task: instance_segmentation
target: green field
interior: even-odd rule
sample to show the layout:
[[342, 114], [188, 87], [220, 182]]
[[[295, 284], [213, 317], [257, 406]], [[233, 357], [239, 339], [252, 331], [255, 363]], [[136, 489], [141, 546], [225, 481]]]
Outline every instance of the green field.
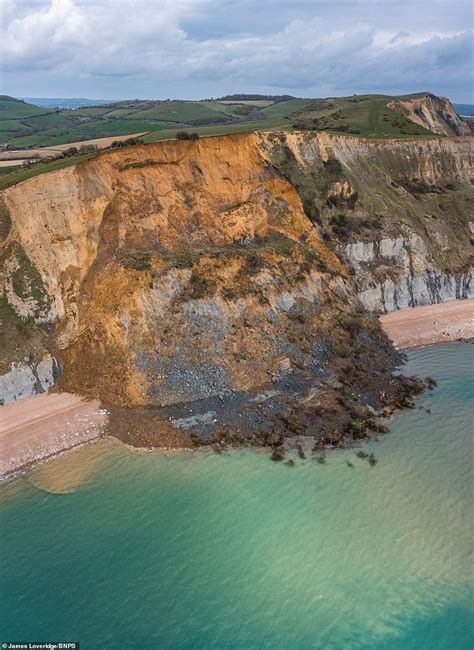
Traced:
[[66, 115], [56, 112], [58, 113], [51, 113], [43, 115], [28, 117], [22, 119], [22, 123], [26, 128], [30, 128], [41, 131], [53, 128], [58, 128], [70, 126], [71, 121]]
[[[197, 132], [200, 137], [229, 134], [231, 133], [255, 131], [268, 130], [273, 130], [277, 131], [290, 129], [291, 125], [283, 119], [279, 118], [265, 120], [254, 122], [243, 122], [235, 124], [207, 126], [179, 129], [190, 133]], [[140, 138], [146, 143], [174, 139], [176, 135], [176, 128], [168, 128], [148, 133]]]
[[[315, 100], [294, 113], [291, 118], [293, 128], [326, 131], [333, 133], [345, 133], [370, 137], [393, 138], [411, 136], [433, 136], [432, 132], [410, 121], [400, 114], [388, 108], [387, 104], [393, 97], [381, 95], [366, 95], [320, 100]], [[405, 96], [403, 98], [418, 97], [419, 95]]]
[[[386, 104], [393, 98], [385, 95], [367, 95], [322, 99], [252, 96], [238, 95], [217, 100], [194, 101], [170, 100], [133, 100], [117, 102], [102, 106], [73, 109], [44, 109], [4, 96], [0, 96], [0, 141], [19, 148], [52, 146], [111, 136], [147, 132], [146, 141], [155, 141], [175, 137], [177, 130], [196, 131], [200, 136], [265, 129], [290, 129], [323, 131], [373, 137], [429, 136], [431, 132], [410, 122], [403, 116], [389, 109]], [[422, 97], [425, 92], [399, 98]]]
[[35, 116], [36, 115], [41, 115], [54, 112], [53, 110], [35, 106], [5, 95], [0, 95], [0, 120], [18, 119]]
[[2, 119], [0, 122], [0, 132], [5, 132], [9, 133], [12, 132], [14, 133], [20, 131], [28, 131], [28, 127], [18, 120], [16, 119]]
[[275, 103], [263, 109], [265, 116], [269, 118], [279, 118], [286, 117], [290, 115], [295, 111], [303, 107], [313, 100], [307, 99], [294, 99], [285, 102], [281, 102]]
[[115, 121], [96, 121], [70, 128], [62, 128], [50, 129], [41, 133], [17, 137], [10, 140], [11, 145], [16, 147], [43, 146], [52, 146], [64, 144], [71, 142], [77, 142], [109, 136], [124, 135], [155, 130], [166, 127], [165, 123], [131, 120]]
[[222, 119], [221, 113], [208, 105], [198, 102], [168, 102], [160, 105], [134, 114], [137, 119], [162, 120], [171, 122], [192, 124], [198, 120], [209, 119]]

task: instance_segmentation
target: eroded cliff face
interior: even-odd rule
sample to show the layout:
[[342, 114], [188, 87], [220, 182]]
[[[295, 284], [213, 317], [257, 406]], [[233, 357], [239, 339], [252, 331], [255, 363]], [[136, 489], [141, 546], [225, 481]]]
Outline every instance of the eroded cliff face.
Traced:
[[454, 274], [451, 270], [443, 271], [435, 266], [427, 245], [418, 234], [410, 234], [406, 237], [379, 239], [373, 241], [349, 243], [344, 247], [344, 254], [355, 274], [355, 281], [361, 302], [370, 311], [386, 313], [405, 307], [411, 307], [469, 298], [474, 295], [474, 286], [471, 269], [466, 266]]
[[471, 132], [470, 126], [457, 114], [450, 100], [444, 97], [439, 97], [428, 93], [420, 98], [412, 98], [405, 100], [394, 100], [388, 103], [389, 108], [403, 115], [413, 122], [437, 134], [450, 136], [455, 135], [469, 135]]
[[23, 398], [40, 394], [46, 392], [54, 385], [58, 378], [59, 374], [57, 363], [55, 359], [47, 353], [38, 361], [31, 359], [21, 362], [13, 362], [7, 372], [0, 376], [0, 406]]
[[460, 138], [398, 141], [365, 141], [355, 138], [321, 135], [317, 137], [291, 133], [267, 138], [265, 145], [277, 168], [298, 187], [306, 212], [338, 254], [352, 275], [360, 299], [367, 309], [378, 312], [388, 312], [401, 307], [414, 306], [470, 297], [474, 291], [472, 279], [472, 234], [469, 221], [474, 201], [472, 155], [472, 138]]
[[[133, 408], [148, 425], [129, 424], [140, 444], [156, 444], [157, 429], [173, 429], [200, 436], [200, 441], [227, 440], [279, 446], [285, 437], [311, 436], [319, 444], [344, 442], [380, 426], [373, 417], [397, 405], [407, 404], [418, 384], [391, 375], [400, 358], [366, 308], [387, 309], [366, 284], [381, 276], [388, 297], [388, 279], [397, 278], [398, 258], [408, 244], [413, 251], [418, 236], [423, 254], [439, 269], [449, 260], [453, 274], [466, 273], [465, 211], [468, 199], [470, 141], [461, 139], [376, 143], [333, 135], [292, 134], [248, 134], [139, 146], [103, 155], [74, 167], [33, 179], [3, 192], [1, 214], [2, 286], [7, 308], [35, 330], [35, 355], [39, 362], [46, 349], [60, 361], [61, 388], [99, 399], [117, 409], [110, 418], [117, 434]], [[401, 297], [391, 299], [401, 307]]]

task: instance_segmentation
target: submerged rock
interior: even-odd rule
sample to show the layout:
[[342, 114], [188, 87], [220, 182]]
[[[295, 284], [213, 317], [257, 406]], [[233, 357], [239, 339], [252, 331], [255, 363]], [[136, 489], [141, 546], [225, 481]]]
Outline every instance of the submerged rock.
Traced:
[[271, 457], [272, 460], [277, 461], [284, 460], [285, 456], [285, 449], [282, 447], [274, 447], [273, 450]]

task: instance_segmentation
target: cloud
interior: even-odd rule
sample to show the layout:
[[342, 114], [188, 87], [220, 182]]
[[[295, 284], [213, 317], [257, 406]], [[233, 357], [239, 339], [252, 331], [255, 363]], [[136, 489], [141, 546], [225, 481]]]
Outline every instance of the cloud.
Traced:
[[[293, 3], [259, 0], [146, 0], [38, 0], [34, 2], [3, 0], [0, 52], [4, 77], [19, 83], [30, 82], [33, 69], [38, 81], [56, 85], [55, 94], [75, 80], [78, 88], [95, 96], [117, 93], [121, 79], [133, 85], [134, 95], [163, 97], [188, 91], [187, 97], [202, 96], [211, 90], [215, 94], [248, 90], [287, 91], [308, 96], [376, 91], [398, 92], [422, 89], [466, 94], [471, 79], [472, 35], [472, 8], [462, 0], [446, 3], [439, 0], [399, 1], [385, 0], [297, 0]], [[119, 96], [126, 97], [125, 86]]]
[[8, 69], [23, 65], [39, 67], [45, 67], [54, 65], [58, 57], [69, 49], [84, 46], [84, 31], [87, 27], [85, 16], [72, 0], [52, 0], [51, 5], [44, 10], [33, 11], [22, 18], [13, 18], [2, 31], [1, 38], [1, 54], [4, 68]]
[[166, 48], [171, 49], [186, 38], [186, 34], [178, 27], [179, 11], [186, 3], [178, 1], [160, 0], [153, 2], [136, 2], [125, 4], [111, 0], [103, 2], [78, 4], [73, 0], [52, 0], [48, 6], [41, 6], [21, 17], [12, 19], [2, 30], [0, 45], [4, 69], [19, 70], [32, 66], [49, 70], [69, 70], [74, 73], [101, 74], [116, 73], [123, 69], [126, 74], [129, 68], [135, 69], [146, 61], [147, 55], [158, 54]]

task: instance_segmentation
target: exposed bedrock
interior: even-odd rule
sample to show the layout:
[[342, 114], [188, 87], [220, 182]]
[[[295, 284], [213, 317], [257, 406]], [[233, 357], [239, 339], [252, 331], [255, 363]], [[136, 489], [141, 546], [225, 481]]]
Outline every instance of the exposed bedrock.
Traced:
[[40, 394], [45, 392], [54, 385], [58, 378], [59, 374], [59, 370], [56, 360], [47, 354], [38, 362], [28, 360], [21, 362], [13, 362], [10, 368], [7, 372], [0, 376], [0, 405], [6, 404], [23, 398]]
[[[120, 408], [161, 409], [160, 428], [173, 427], [173, 421], [191, 423], [189, 433], [204, 432], [206, 441], [222, 440], [278, 446], [285, 437], [307, 436], [337, 445], [377, 428], [376, 415], [407, 403], [420, 385], [392, 374], [400, 360], [371, 312], [469, 294], [466, 209], [472, 200], [469, 138], [383, 142], [311, 133], [246, 134], [133, 147], [104, 154], [79, 165], [31, 179], [2, 193], [0, 241], [2, 309], [8, 323], [3, 364], [22, 361], [32, 343], [37, 361], [46, 352], [57, 358], [61, 368], [60, 387]], [[145, 414], [156, 428], [157, 410]], [[155, 439], [147, 433], [141, 443]]]
[[388, 103], [389, 108], [400, 113], [406, 117], [411, 121], [435, 133], [448, 136], [457, 135], [470, 135], [471, 131], [469, 126], [456, 112], [450, 100], [445, 97], [439, 97], [429, 93], [417, 98], [407, 98], [406, 100], [394, 99]]
[[472, 212], [474, 203], [472, 153], [472, 137], [398, 141], [370, 141], [347, 137], [309, 136], [305, 134], [291, 133], [268, 138], [266, 146], [277, 168], [296, 185], [307, 214], [339, 256], [354, 279], [354, 285], [361, 301], [369, 311], [386, 312], [406, 306], [414, 306], [470, 297], [474, 290], [472, 279]]
[[469, 266], [456, 272], [442, 270], [436, 267], [429, 253], [428, 247], [420, 236], [412, 234], [406, 238], [384, 239], [366, 242], [356, 242], [347, 244], [344, 249], [345, 258], [355, 273], [355, 283], [360, 300], [368, 310], [386, 313], [403, 307], [424, 305], [459, 299], [464, 299], [474, 296], [474, 284], [472, 280], [472, 272]]

